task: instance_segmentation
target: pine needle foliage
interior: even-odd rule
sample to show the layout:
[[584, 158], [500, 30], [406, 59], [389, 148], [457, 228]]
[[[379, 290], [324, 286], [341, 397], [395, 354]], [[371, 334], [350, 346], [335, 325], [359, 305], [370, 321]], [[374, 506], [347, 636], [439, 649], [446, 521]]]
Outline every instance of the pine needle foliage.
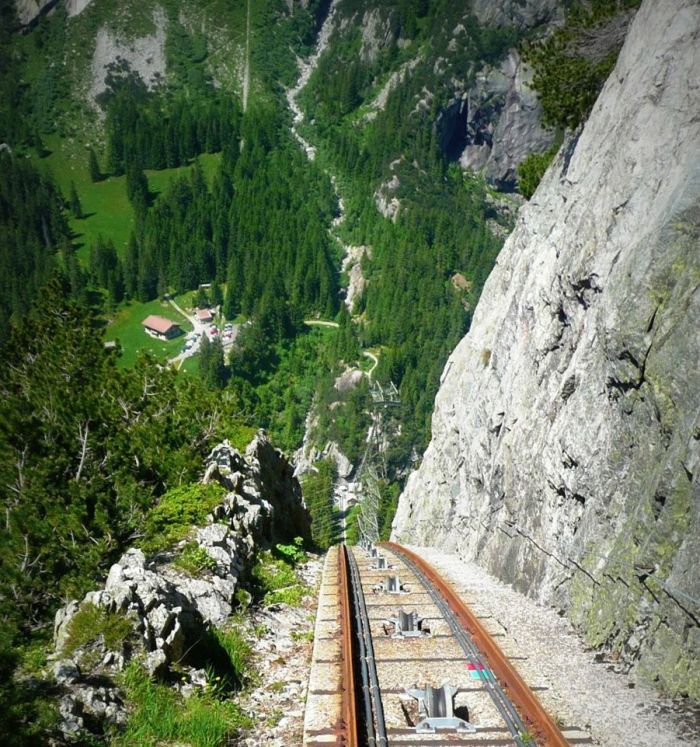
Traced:
[[588, 4], [577, 3], [568, 10], [565, 25], [546, 38], [523, 44], [523, 57], [534, 67], [533, 86], [538, 93], [543, 107], [543, 122], [547, 125], [564, 129], [574, 129], [587, 118], [604, 83], [614, 66], [623, 43], [627, 28], [641, 0], [594, 0]]

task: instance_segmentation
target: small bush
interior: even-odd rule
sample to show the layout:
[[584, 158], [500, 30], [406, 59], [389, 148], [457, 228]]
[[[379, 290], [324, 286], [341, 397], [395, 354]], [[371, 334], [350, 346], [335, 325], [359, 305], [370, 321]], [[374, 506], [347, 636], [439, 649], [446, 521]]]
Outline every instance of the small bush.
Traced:
[[193, 525], [202, 524], [210, 512], [222, 501], [225, 491], [222, 486], [215, 484], [190, 484], [172, 489], [162, 496], [159, 503], [148, 514], [145, 521], [145, 536], [141, 543], [142, 550], [152, 553], [164, 550], [186, 537]]
[[107, 611], [92, 604], [84, 604], [69, 623], [67, 641], [64, 649], [65, 653], [70, 654], [83, 647], [95, 642], [102, 636], [105, 648], [111, 651], [119, 651], [131, 632], [131, 622], [123, 615]]
[[518, 187], [521, 194], [528, 199], [533, 195], [544, 174], [557, 152], [559, 146], [555, 144], [543, 153], [531, 153], [517, 166], [518, 183]]
[[262, 599], [263, 604], [267, 605], [279, 603], [283, 603], [292, 606], [299, 606], [304, 596], [307, 592], [307, 587], [300, 582], [292, 565], [284, 560], [275, 558], [268, 552], [260, 555], [257, 562], [252, 571], [254, 590], [256, 597]]
[[586, 119], [616, 61], [635, 8], [639, 6], [641, 0], [595, 0], [591, 3], [573, 2], [567, 11], [566, 23], [545, 38], [525, 44], [522, 50], [524, 59], [534, 68], [532, 85], [539, 95], [543, 110], [543, 123], [548, 126], [573, 129]]
[[189, 542], [183, 550], [181, 555], [173, 561], [173, 565], [181, 569], [193, 577], [199, 577], [206, 571], [214, 571], [216, 568], [216, 561], [209, 555], [205, 549], [196, 542]]
[[294, 544], [290, 545], [277, 544], [275, 547], [275, 551], [278, 557], [284, 560], [293, 566], [295, 566], [306, 561], [307, 555], [303, 548], [303, 537], [294, 537]]
[[492, 351], [489, 349], [483, 349], [481, 353], [481, 360], [483, 367], [487, 367], [491, 359]]

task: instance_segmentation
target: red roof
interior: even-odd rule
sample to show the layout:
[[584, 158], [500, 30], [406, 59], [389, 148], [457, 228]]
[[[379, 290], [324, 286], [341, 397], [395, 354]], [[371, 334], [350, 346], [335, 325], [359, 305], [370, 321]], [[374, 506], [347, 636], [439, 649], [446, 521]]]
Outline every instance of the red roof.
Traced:
[[197, 318], [202, 321], [212, 319], [212, 314], [210, 310], [206, 309], [197, 309]]
[[145, 327], [161, 334], [166, 334], [174, 327], [180, 326], [170, 320], [156, 315], [149, 315], [142, 323]]

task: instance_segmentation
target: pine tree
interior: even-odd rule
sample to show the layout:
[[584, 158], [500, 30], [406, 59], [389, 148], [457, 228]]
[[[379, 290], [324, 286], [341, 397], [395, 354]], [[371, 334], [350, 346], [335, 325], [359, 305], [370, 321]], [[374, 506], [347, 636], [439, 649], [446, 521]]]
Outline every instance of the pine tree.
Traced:
[[102, 180], [103, 176], [100, 169], [98, 160], [96, 155], [94, 149], [90, 148], [88, 152], [88, 167], [90, 178], [92, 182], [98, 182]]
[[70, 186], [70, 194], [69, 201], [70, 209], [73, 215], [77, 219], [83, 218], [83, 215], [81, 203], [75, 185], [73, 181], [71, 181]]
[[223, 295], [219, 284], [215, 278], [213, 282], [212, 282], [209, 294], [211, 305], [215, 307], [220, 307], [223, 303]]

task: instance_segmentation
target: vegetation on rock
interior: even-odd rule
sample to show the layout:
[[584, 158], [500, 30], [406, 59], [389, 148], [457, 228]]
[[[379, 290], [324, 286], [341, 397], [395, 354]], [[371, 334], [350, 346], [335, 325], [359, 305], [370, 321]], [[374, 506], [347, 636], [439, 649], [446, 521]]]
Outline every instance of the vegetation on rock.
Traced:
[[543, 39], [525, 44], [523, 48], [524, 59], [534, 67], [533, 87], [539, 94], [543, 109], [543, 121], [550, 126], [573, 130], [586, 119], [616, 61], [624, 40], [628, 25], [641, 0], [595, 0], [589, 4], [577, 3], [569, 9], [565, 25]]

